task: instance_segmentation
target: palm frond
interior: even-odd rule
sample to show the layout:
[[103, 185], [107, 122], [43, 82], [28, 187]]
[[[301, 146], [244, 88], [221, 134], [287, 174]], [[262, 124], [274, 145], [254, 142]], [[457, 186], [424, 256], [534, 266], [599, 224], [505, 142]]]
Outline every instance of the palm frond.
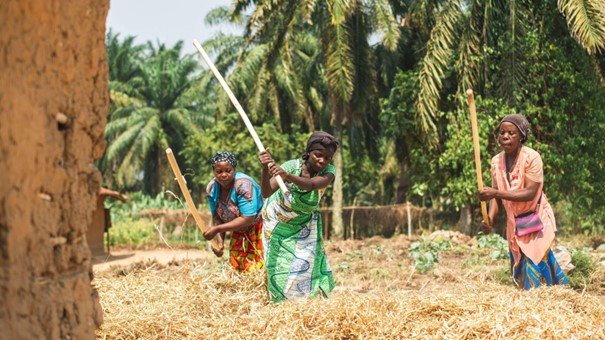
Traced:
[[475, 88], [479, 81], [481, 64], [482, 62], [481, 58], [484, 57], [481, 42], [481, 34], [478, 30], [475, 20], [476, 16], [473, 12], [477, 9], [475, 8], [467, 15], [463, 16], [464, 24], [462, 25], [463, 29], [459, 45], [459, 51], [458, 58], [455, 65], [456, 70], [459, 77], [457, 93], [463, 93], [470, 88]]
[[331, 25], [338, 26], [342, 24], [350, 17], [351, 13], [355, 12], [357, 5], [357, 0], [328, 0], [328, 8], [330, 12], [331, 18]]
[[578, 42], [590, 55], [605, 50], [605, 1], [601, 0], [558, 0], [558, 8], [565, 18], [572, 35]]
[[385, 47], [390, 51], [394, 51], [397, 47], [400, 36], [400, 27], [393, 13], [392, 8], [388, 0], [375, 0], [370, 2], [372, 10], [370, 18], [373, 22], [377, 33], [379, 34], [380, 40]]
[[244, 38], [240, 36], [221, 34], [223, 33], [218, 33], [211, 39], [204, 41], [203, 45], [205, 50], [210, 54], [215, 56], [214, 62], [216, 67], [223, 76], [227, 76], [228, 74], [236, 63], [239, 55], [242, 51], [242, 47], [244, 44]]
[[122, 117], [114, 119], [108, 122], [106, 126], [105, 133], [106, 138], [109, 138], [126, 130], [133, 124], [134, 119], [130, 116], [125, 116], [127, 117]]
[[124, 83], [128, 83], [131, 79], [135, 77], [141, 72], [137, 62], [140, 58], [144, 47], [143, 45], [136, 45], [134, 41], [136, 37], [134, 36], [128, 36], [121, 40], [120, 35], [115, 33], [110, 29], [106, 37], [106, 45], [107, 59], [109, 70], [109, 75], [110, 81], [114, 81]]
[[113, 110], [109, 114], [109, 119], [107, 120], [111, 121], [122, 118], [126, 117], [130, 117], [135, 110], [136, 112], [137, 106], [130, 104], [131, 105], [121, 106], [115, 106]]
[[436, 23], [431, 32], [430, 38], [426, 45], [426, 53], [421, 63], [419, 75], [418, 79], [419, 83], [419, 91], [416, 103], [418, 116], [416, 118], [418, 125], [423, 133], [430, 133], [436, 131], [435, 121], [442, 87], [442, 79], [451, 59], [454, 43], [457, 37], [457, 28], [461, 15], [461, 4], [460, 0], [454, 0], [448, 2], [437, 15]]
[[[270, 82], [267, 91], [267, 97], [268, 97], [267, 101], [270, 112], [274, 113], [274, 118], [276, 122], [280, 122], [281, 114], [280, 104], [279, 99], [280, 99], [279, 92], [274, 82]], [[284, 132], [284, 126], [278, 125], [278, 131]], [[285, 128], [290, 128], [287, 125]]]
[[350, 46], [349, 47], [350, 39], [346, 23], [331, 26], [328, 33], [330, 37], [328, 42], [326, 59], [327, 71], [327, 77], [329, 85], [334, 91], [334, 96], [345, 102], [349, 101], [352, 95], [354, 86], [353, 82], [354, 78], [353, 70], [354, 70], [353, 58]]
[[192, 118], [193, 113], [186, 109], [182, 108], [176, 108], [167, 111], [164, 115], [166, 122], [172, 126], [179, 134], [183, 136], [199, 132], [200, 130]]
[[231, 22], [229, 9], [225, 6], [220, 6], [210, 10], [206, 15], [204, 19], [204, 24], [211, 26], [215, 26], [217, 25]]
[[535, 21], [535, 17], [531, 15], [531, 6], [522, 1], [511, 1], [509, 8], [508, 29], [507, 33], [508, 47], [504, 52], [503, 64], [504, 72], [497, 82], [497, 92], [499, 96], [506, 99], [509, 105], [517, 107], [523, 105], [519, 99], [523, 93], [527, 83], [526, 75], [529, 73], [527, 69], [528, 65], [527, 61], [526, 50], [527, 36], [531, 34], [537, 24]]
[[243, 94], [245, 95], [250, 92], [253, 87], [255, 87], [256, 80], [260, 73], [266, 59], [269, 47], [265, 44], [258, 45], [253, 48], [246, 54], [245, 58], [241, 59], [231, 75], [228, 77], [227, 82], [232, 89], [237, 94]]
[[[267, 0], [259, 0], [255, 8], [250, 16], [245, 28], [244, 36], [248, 36], [249, 37], [247, 45], [251, 43], [253, 39], [258, 38], [263, 36], [267, 36], [267, 33], [272, 30], [273, 26], [271, 23], [280, 22], [279, 17], [285, 12], [289, 12], [288, 8], [292, 8], [292, 6], [296, 6], [297, 2], [288, 1], [284, 3], [279, 1]], [[283, 7], [288, 6], [287, 9]]]
[[141, 128], [137, 140], [133, 147], [137, 150], [138, 157], [136, 157], [137, 165], [141, 165], [143, 160], [147, 157], [149, 152], [153, 146], [158, 144], [159, 139], [158, 137], [162, 130], [162, 123], [159, 115], [153, 115]]
[[117, 183], [121, 187], [126, 187], [131, 186], [135, 183], [138, 171], [141, 171], [141, 160], [137, 158], [137, 152], [136, 148], [130, 148], [125, 155], [122, 160], [118, 168], [115, 173], [114, 177]]
[[249, 112], [257, 121], [264, 117], [266, 112], [268, 100], [270, 99], [269, 88], [271, 85], [271, 75], [263, 65], [259, 71], [259, 73], [257, 76], [257, 82], [252, 85], [251, 90], [248, 103], [249, 103]]
[[141, 128], [145, 125], [145, 121], [139, 121], [131, 125], [130, 125], [128, 129], [115, 138], [109, 145], [106, 151], [106, 157], [108, 161], [119, 160], [124, 153], [131, 149], [134, 142], [137, 138], [139, 134]]
[[191, 86], [192, 82], [191, 76], [198, 66], [197, 62], [190, 56], [186, 56], [181, 59], [178, 53], [179, 48], [164, 50], [160, 48], [154, 54], [142, 67], [143, 71], [142, 76], [145, 85], [140, 94], [145, 98], [147, 105], [156, 107], [161, 111], [165, 111], [175, 105], [179, 97]]
[[[294, 102], [297, 97], [298, 84], [296, 82], [296, 76], [291, 66], [291, 60], [281, 58], [279, 63], [276, 67], [274, 71], [274, 76], [280, 89]], [[285, 57], [289, 54], [285, 53], [282, 55]]]
[[303, 20], [308, 24], [312, 24], [312, 16], [318, 1], [319, 0], [301, 0], [301, 4], [302, 16]]

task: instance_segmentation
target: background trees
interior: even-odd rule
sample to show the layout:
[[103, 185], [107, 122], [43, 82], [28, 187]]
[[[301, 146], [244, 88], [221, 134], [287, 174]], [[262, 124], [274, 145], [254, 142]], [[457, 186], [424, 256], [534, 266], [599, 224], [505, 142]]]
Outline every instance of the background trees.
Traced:
[[[344, 145], [335, 163], [339, 171], [331, 199], [335, 210], [334, 236], [342, 235], [337, 216], [342, 204], [383, 204], [410, 201], [459, 216], [461, 230], [468, 232], [477, 205], [467, 109], [463, 91], [472, 86], [477, 95], [485, 178], [489, 178], [488, 159], [498, 151], [492, 131], [505, 113], [523, 112], [532, 123], [534, 135], [530, 145], [541, 152], [545, 161], [546, 193], [557, 205], [565, 229], [603, 231], [605, 194], [602, 189], [605, 149], [600, 139], [605, 131], [605, 89], [603, 81], [605, 34], [605, 1], [583, 0], [538, 3], [526, 0], [505, 1], [421, 0], [364, 1], [358, 0], [308, 1], [270, 1], [236, 0], [231, 11], [221, 7], [208, 15], [208, 23], [231, 22], [245, 26], [244, 36], [218, 35], [204, 43], [265, 141], [278, 161], [298, 157], [310, 132], [321, 129], [339, 136]], [[170, 145], [190, 171], [196, 192], [212, 177], [206, 161], [215, 151], [227, 149], [239, 153], [241, 170], [259, 177], [256, 151], [236, 113], [210, 73], [197, 68], [198, 59], [181, 55], [179, 44], [170, 49], [160, 44], [135, 45], [131, 37], [122, 39], [108, 32], [112, 109], [106, 135], [110, 144], [100, 165], [108, 181], [125, 188], [158, 192], [169, 169], [163, 165], [163, 148]]]
[[[113, 106], [106, 129], [106, 136], [110, 142], [102, 161], [105, 166], [112, 164], [113, 179], [122, 187], [135, 187], [143, 189], [146, 193], [155, 195], [160, 191], [163, 179], [167, 174], [162, 169], [164, 150], [170, 146], [180, 149], [184, 145], [186, 137], [195, 133], [199, 126], [200, 119], [193, 119], [196, 111], [195, 102], [183, 100], [185, 94], [192, 86], [194, 82], [192, 75], [198, 65], [190, 56], [181, 57], [182, 42], [170, 48], [160, 44], [154, 45], [150, 43], [144, 48], [132, 46], [132, 40], [129, 36], [123, 43], [113, 45], [109, 53], [116, 54], [117, 67], [126, 66], [127, 70], [109, 73], [116, 79], [112, 81], [116, 89], [112, 96]], [[115, 38], [111, 36], [109, 41], [113, 42]]]

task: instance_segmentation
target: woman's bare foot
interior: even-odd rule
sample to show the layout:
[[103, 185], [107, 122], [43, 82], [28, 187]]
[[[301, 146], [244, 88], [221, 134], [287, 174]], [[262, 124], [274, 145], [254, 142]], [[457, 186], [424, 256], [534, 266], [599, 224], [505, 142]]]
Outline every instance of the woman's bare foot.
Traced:
[[224, 252], [224, 248], [216, 249], [213, 247], [211, 247], [212, 250], [215, 255], [220, 258], [221, 257], [222, 257]]

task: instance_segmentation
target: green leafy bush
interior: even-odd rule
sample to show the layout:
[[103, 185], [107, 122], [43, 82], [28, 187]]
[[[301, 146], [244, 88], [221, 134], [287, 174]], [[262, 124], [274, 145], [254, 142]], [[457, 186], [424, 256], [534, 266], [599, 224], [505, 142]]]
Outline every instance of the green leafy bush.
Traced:
[[133, 220], [137, 219], [137, 213], [143, 210], [152, 209], [180, 209], [184, 208], [184, 198], [182, 202], [167, 192], [162, 192], [155, 196], [146, 195], [141, 192], [136, 192], [128, 194], [129, 200], [125, 202], [114, 201], [106, 203], [107, 207], [111, 208], [112, 221], [114, 222]]
[[586, 289], [591, 282], [592, 284], [593, 276], [597, 269], [597, 263], [590, 256], [588, 252], [582, 249], [571, 249], [572, 263], [575, 267], [568, 275], [571, 287], [575, 289]]
[[147, 219], [131, 220], [133, 219], [125, 219], [113, 224], [112, 228], [109, 231], [109, 243], [110, 247], [120, 245], [127, 245], [131, 247], [138, 247], [147, 244], [156, 243], [158, 240], [157, 233], [152, 222]]
[[491, 250], [490, 255], [491, 258], [496, 260], [499, 259], [505, 259], [509, 258], [509, 253], [508, 244], [507, 240], [501, 237], [500, 235], [492, 233], [487, 235], [480, 235], [477, 241], [477, 248], [486, 248]]
[[452, 246], [449, 241], [440, 239], [430, 240], [423, 237], [420, 241], [414, 242], [410, 245], [410, 255], [414, 261], [416, 271], [417, 270], [421, 273], [425, 273], [432, 269], [439, 260], [439, 253], [444, 250], [448, 249]]

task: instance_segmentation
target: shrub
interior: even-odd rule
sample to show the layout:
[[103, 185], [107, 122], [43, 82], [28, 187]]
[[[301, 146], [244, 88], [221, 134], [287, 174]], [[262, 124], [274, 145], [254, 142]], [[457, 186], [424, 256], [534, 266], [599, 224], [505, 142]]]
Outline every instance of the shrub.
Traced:
[[421, 273], [425, 273], [432, 269], [435, 263], [439, 262], [439, 253], [442, 251], [451, 247], [450, 241], [441, 239], [429, 240], [423, 237], [420, 241], [415, 242], [410, 245], [410, 255], [414, 261], [416, 270]]
[[482, 235], [478, 238], [477, 243], [477, 248], [486, 248], [491, 249], [490, 256], [493, 259], [505, 259], [509, 258], [509, 253], [508, 244], [507, 240], [501, 237], [500, 235], [492, 233], [487, 235]]
[[569, 272], [568, 276], [570, 283], [571, 287], [575, 289], [586, 289], [593, 279], [593, 275], [597, 270], [597, 263], [590, 257], [589, 253], [581, 249], [572, 249], [571, 253], [572, 255], [572, 264], [576, 267]]
[[148, 244], [157, 242], [157, 232], [156, 232], [152, 222], [146, 219], [133, 220], [131, 219], [127, 219], [115, 222], [109, 232], [109, 246], [126, 245], [133, 247], [138, 247], [145, 244]]

